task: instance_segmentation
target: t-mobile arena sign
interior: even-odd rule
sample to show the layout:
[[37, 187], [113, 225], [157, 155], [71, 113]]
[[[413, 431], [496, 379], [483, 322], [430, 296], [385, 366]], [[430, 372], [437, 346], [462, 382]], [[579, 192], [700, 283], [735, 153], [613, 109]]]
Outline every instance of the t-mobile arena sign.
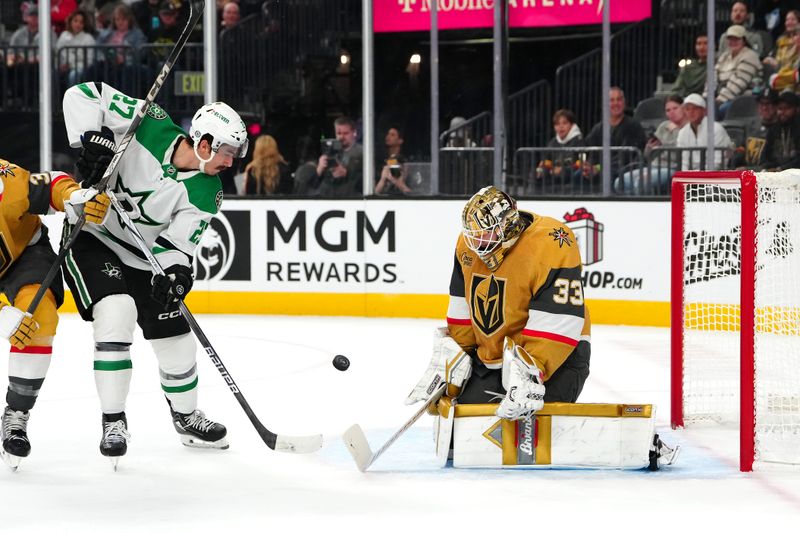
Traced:
[[[602, 24], [603, 0], [508, 0], [509, 27], [547, 27], [592, 24]], [[430, 4], [432, 0], [373, 0], [374, 22], [374, 32], [430, 31]], [[494, 0], [438, 0], [438, 10], [437, 25], [441, 30], [493, 27], [493, 18]], [[614, 0], [610, 5], [610, 19], [612, 23], [634, 22], [651, 17], [651, 2], [646, 0]]]

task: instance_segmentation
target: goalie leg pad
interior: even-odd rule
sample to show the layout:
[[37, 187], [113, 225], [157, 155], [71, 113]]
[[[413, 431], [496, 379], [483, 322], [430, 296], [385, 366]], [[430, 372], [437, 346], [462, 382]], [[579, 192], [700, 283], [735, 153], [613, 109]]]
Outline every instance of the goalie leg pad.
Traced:
[[454, 422], [454, 408], [451, 398], [443, 397], [437, 404], [437, 416], [434, 422], [434, 440], [436, 447], [437, 462], [440, 467], [444, 467], [449, 459], [453, 457], [450, 455]]
[[649, 405], [549, 403], [531, 418], [516, 421], [501, 419], [494, 415], [496, 404], [457, 405], [454, 410], [453, 445], [453, 467], [524, 468], [586, 468], [641, 469], [650, 466], [650, 452], [655, 430], [655, 408]]

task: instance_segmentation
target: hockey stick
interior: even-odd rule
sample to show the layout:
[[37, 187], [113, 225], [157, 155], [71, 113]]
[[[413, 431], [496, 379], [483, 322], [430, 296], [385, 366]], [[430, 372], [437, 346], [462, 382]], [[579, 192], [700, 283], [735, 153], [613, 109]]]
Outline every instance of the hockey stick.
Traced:
[[[116, 176], [119, 162], [126, 151], [150, 105], [154, 102], [193, 30], [203, 13], [205, 0], [191, 0], [190, 5], [190, 11], [187, 23], [165, 62], [149, 91], [141, 108], [137, 111], [122, 140], [118, 145], [113, 157], [100, 180], [95, 187], [98, 191], [104, 191], [107, 187], [110, 180]], [[62, 246], [57, 258], [45, 276], [27, 310], [28, 314], [33, 314], [58, 273], [62, 264], [75, 242], [80, 231], [85, 224], [86, 220], [85, 213], [81, 214], [72, 228], [68, 239]]]
[[[313, 453], [322, 447], [322, 435], [298, 436], [285, 436], [274, 433], [268, 429], [261, 423], [244, 397], [241, 391], [224, 365], [215, 350], [184, 302], [181, 300], [178, 307], [205, 351], [226, 382], [258, 433], [269, 448], [278, 451], [294, 453]], [[112, 206], [116, 211], [123, 226], [127, 228], [150, 264], [154, 273], [164, 275], [164, 271], [160, 264], [151, 251], [143, 237], [113, 192], [107, 191]]]
[[429, 406], [439, 400], [446, 390], [446, 382], [442, 382], [438, 389], [433, 393], [417, 412], [378, 449], [377, 452], [373, 453], [363, 431], [359, 425], [355, 424], [346, 430], [342, 437], [348, 450], [354, 459], [360, 471], [364, 472], [407, 430], [425, 413]]

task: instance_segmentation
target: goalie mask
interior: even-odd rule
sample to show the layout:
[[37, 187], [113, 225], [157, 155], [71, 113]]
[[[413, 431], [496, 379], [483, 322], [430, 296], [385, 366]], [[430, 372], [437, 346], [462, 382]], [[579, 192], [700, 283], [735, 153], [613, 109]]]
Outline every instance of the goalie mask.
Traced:
[[211, 149], [215, 153], [221, 150], [235, 158], [241, 158], [245, 156], [248, 150], [249, 143], [245, 124], [236, 111], [223, 102], [215, 102], [203, 106], [197, 111], [192, 119], [189, 133], [194, 145], [195, 154], [201, 162], [200, 172], [204, 171], [204, 165], [211, 159], [205, 160], [196, 152], [203, 135], [212, 136]]
[[472, 196], [465, 206], [462, 215], [462, 231], [465, 242], [469, 249], [476, 253], [492, 272], [499, 267], [503, 259], [504, 254], [514, 245], [522, 232], [524, 226], [516, 206], [516, 202], [507, 194], [491, 186], [482, 189]]

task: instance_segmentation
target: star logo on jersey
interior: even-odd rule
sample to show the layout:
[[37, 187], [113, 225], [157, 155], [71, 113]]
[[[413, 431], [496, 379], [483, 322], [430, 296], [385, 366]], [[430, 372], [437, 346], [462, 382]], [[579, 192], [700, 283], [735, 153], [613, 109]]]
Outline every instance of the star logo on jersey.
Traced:
[[473, 321], [486, 336], [490, 336], [499, 331], [505, 322], [504, 311], [506, 280], [502, 278], [497, 278], [492, 274], [488, 276], [473, 274], [471, 282], [471, 291], [470, 304]]
[[121, 279], [121, 269], [118, 267], [106, 261], [105, 268], [100, 271], [105, 274], [110, 278]]
[[157, 104], [153, 102], [149, 106], [147, 111], [147, 115], [156, 120], [162, 120], [167, 118], [167, 113]]
[[[158, 226], [162, 223], [153, 219], [147, 214], [144, 204], [154, 191], [150, 190], [135, 192], [125, 187], [121, 173], [117, 179], [117, 183], [115, 190], [120, 201], [131, 218], [136, 223], [151, 226]], [[123, 226], [121, 219], [119, 224]]]
[[14, 167], [10, 164], [6, 163], [1, 163], [0, 166], [0, 177], [15, 177], [15, 175], [12, 169]]
[[547, 235], [554, 237], [552, 238], [559, 243], [559, 248], [563, 247], [564, 244], [571, 247], [572, 242], [567, 231], [562, 227], [554, 228], [552, 232]]

